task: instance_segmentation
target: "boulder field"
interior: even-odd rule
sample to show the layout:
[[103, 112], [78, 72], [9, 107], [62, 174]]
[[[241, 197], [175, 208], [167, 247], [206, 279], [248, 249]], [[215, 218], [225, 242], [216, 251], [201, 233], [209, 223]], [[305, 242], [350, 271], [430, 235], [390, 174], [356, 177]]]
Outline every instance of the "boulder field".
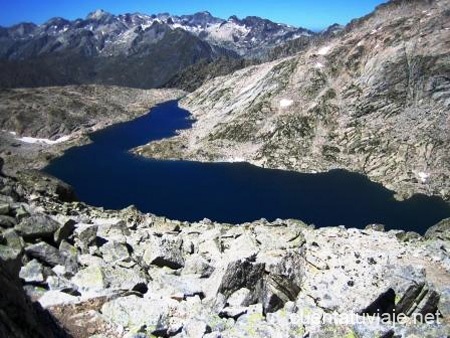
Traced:
[[[118, 211], [109, 211], [76, 202], [61, 202], [56, 180], [53, 189], [35, 189], [40, 176], [35, 173], [32, 179], [23, 180], [0, 176], [0, 333], [8, 337], [128, 337], [447, 337], [450, 330], [450, 220], [444, 220], [428, 230], [425, 236], [400, 230], [385, 232], [382, 225], [370, 225], [365, 229], [350, 229], [340, 226], [317, 229], [298, 220], [257, 221], [240, 225], [218, 224], [207, 219], [194, 223], [175, 221], [149, 214], [143, 214], [132, 207]], [[70, 194], [65, 185], [65, 195]]]

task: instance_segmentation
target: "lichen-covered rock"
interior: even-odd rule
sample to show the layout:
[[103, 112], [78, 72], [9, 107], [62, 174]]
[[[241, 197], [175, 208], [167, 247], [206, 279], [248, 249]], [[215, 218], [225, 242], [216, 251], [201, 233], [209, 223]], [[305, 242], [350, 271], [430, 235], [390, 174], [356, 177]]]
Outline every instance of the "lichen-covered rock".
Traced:
[[130, 255], [130, 254], [126, 245], [121, 243], [118, 243], [114, 241], [111, 241], [101, 246], [100, 251], [102, 254], [103, 259], [108, 263], [112, 263], [129, 259]]
[[440, 239], [448, 241], [450, 240], [450, 218], [448, 218], [441, 221], [427, 230], [425, 237], [427, 239]]
[[73, 220], [69, 219], [61, 226], [54, 232], [54, 241], [58, 246], [63, 240], [67, 240], [73, 233], [76, 227], [75, 226], [76, 222]]
[[83, 224], [79, 223], [81, 224], [77, 224], [75, 231], [76, 235], [76, 242], [75, 240], [76, 245], [80, 248], [83, 253], [86, 253], [90, 250], [87, 248], [93, 244], [97, 237], [98, 226], [97, 225], [87, 224]]
[[5, 243], [8, 247], [13, 248], [19, 251], [23, 251], [25, 244], [24, 240], [19, 236], [15, 230], [11, 229], [6, 229], [8, 230], [3, 231], [0, 236], [4, 239]]
[[15, 230], [26, 240], [31, 240], [39, 238], [53, 238], [54, 233], [59, 229], [61, 225], [57, 222], [48, 216], [43, 214], [38, 214], [32, 216], [28, 218], [23, 219], [20, 223], [15, 226]]
[[102, 268], [98, 266], [90, 266], [80, 271], [70, 280], [78, 287], [80, 291], [101, 291], [105, 289], [107, 285], [104, 272]]
[[47, 292], [43, 295], [43, 296], [39, 298], [39, 304], [44, 308], [48, 308], [52, 306], [68, 304], [72, 304], [78, 301], [78, 297], [69, 294], [64, 292], [51, 290]]
[[25, 249], [26, 254], [31, 257], [38, 259], [38, 260], [47, 264], [51, 266], [61, 265], [65, 265], [66, 258], [59, 250], [45, 242], [39, 242], [39, 243], [27, 246]]
[[182, 252], [182, 240], [177, 238], [177, 239], [172, 238], [168, 236], [160, 239], [152, 237], [151, 241], [145, 244], [145, 252], [143, 258], [144, 262], [149, 265], [166, 266], [173, 269], [178, 269], [183, 267], [185, 263], [184, 258]]
[[154, 332], [157, 328], [161, 331], [160, 323], [164, 323], [169, 313], [170, 306], [176, 305], [176, 301], [164, 300], [153, 300], [141, 298], [132, 295], [125, 297], [119, 298], [106, 303], [102, 307], [101, 312], [105, 318], [115, 324], [135, 330], [145, 326], [148, 333]]
[[2, 269], [3, 269], [13, 276], [18, 276], [21, 266], [22, 251], [5, 245], [0, 245], [0, 258]]
[[16, 226], [17, 222], [13, 217], [6, 215], [0, 215], [0, 227], [5, 228], [12, 228]]
[[22, 279], [26, 282], [33, 283], [41, 283], [45, 281], [44, 275], [43, 272], [43, 266], [37, 260], [33, 259], [21, 268], [19, 276]]
[[10, 204], [6, 203], [1, 203], [0, 201], [0, 215], [9, 215], [10, 211], [11, 211]]

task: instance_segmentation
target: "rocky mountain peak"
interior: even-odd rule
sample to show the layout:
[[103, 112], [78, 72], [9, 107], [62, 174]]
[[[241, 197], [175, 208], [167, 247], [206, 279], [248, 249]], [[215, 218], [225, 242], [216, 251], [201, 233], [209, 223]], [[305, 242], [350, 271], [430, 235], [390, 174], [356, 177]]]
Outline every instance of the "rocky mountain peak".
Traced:
[[113, 15], [101, 9], [98, 9], [88, 14], [86, 18], [88, 20], [99, 20], [107, 17], [111, 17]]
[[334, 24], [330, 26], [322, 32], [322, 35], [327, 36], [333, 36], [339, 33], [345, 29], [345, 26], [341, 25], [337, 23], [334, 23]]

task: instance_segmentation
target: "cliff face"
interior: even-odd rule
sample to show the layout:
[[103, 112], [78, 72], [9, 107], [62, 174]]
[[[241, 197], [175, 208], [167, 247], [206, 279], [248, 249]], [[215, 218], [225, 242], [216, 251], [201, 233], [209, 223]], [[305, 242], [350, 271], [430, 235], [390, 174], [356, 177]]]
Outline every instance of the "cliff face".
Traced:
[[310, 46], [295, 56], [244, 69], [208, 82], [182, 101], [183, 107], [191, 111], [197, 120], [192, 130], [183, 132], [180, 137], [138, 148], [137, 153], [150, 156], [191, 158], [201, 160], [245, 160], [265, 167], [284, 168], [307, 172], [324, 171], [334, 168], [343, 168], [360, 172], [396, 191], [404, 198], [418, 192], [449, 198], [450, 138], [448, 112], [450, 105], [450, 84], [448, 80], [450, 47], [449, 0], [430, 1], [393, 1], [380, 7], [372, 14], [349, 24], [343, 32], [324, 40], [322, 44]]
[[[335, 227], [317, 229], [297, 220], [278, 220], [272, 223], [262, 220], [237, 226], [214, 223], [206, 219], [196, 223], [174, 221], [148, 214], [143, 214], [131, 207], [120, 211], [107, 211], [78, 202], [62, 203], [57, 189], [40, 189], [41, 183], [49, 184], [48, 178], [35, 174], [24, 180], [0, 176], [0, 333], [7, 337], [65, 337], [42, 307], [58, 319], [68, 334], [82, 338], [98, 334], [102, 337], [267, 337], [394, 337], [446, 337], [450, 329], [450, 243], [449, 220], [445, 220], [430, 229], [425, 236], [401, 231], [384, 232], [382, 225], [370, 225], [364, 230]], [[385, 321], [379, 321], [373, 315], [379, 312]], [[40, 305], [31, 303], [29, 299], [37, 300]]]

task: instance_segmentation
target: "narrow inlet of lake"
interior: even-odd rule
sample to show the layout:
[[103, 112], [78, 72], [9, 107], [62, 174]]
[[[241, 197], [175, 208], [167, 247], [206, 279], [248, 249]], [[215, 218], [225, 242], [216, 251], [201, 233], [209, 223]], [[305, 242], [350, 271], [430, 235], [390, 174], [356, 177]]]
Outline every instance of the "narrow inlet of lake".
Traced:
[[405, 201], [399, 202], [394, 199], [393, 192], [376, 183], [372, 182], [362, 175], [340, 170], [317, 174], [305, 174], [289, 171], [265, 169], [245, 163], [203, 163], [187, 161], [172, 161], [148, 159], [129, 154], [128, 150], [152, 141], [174, 136], [177, 130], [190, 128], [193, 122], [188, 111], [179, 108], [176, 100], [156, 106], [146, 115], [129, 122], [121, 123], [91, 134], [92, 144], [70, 149], [63, 156], [52, 161], [44, 171], [72, 185], [80, 199], [89, 204], [110, 209], [120, 209], [134, 204], [141, 211], [184, 221], [196, 221], [206, 218], [216, 221], [236, 224], [263, 218], [270, 220], [294, 218], [318, 226], [342, 225], [361, 228], [372, 223], [381, 223], [392, 229], [400, 229], [422, 233], [429, 227], [446, 217], [450, 217], [450, 206], [440, 198], [417, 195]]

